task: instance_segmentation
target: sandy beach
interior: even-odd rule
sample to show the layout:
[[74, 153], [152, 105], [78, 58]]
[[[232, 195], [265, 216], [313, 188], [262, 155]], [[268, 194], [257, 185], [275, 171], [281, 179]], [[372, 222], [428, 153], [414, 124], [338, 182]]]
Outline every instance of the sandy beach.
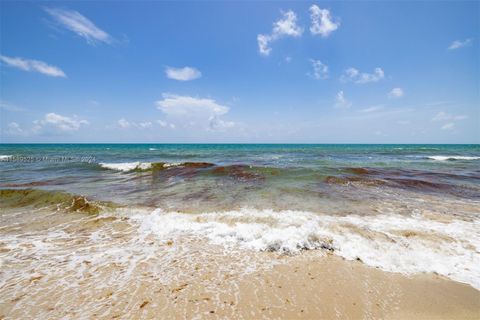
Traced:
[[150, 0], [26, 1], [0, 0], [0, 320], [263, 320], [480, 320], [480, 0], [474, 1], [278, 1], [192, 1]]

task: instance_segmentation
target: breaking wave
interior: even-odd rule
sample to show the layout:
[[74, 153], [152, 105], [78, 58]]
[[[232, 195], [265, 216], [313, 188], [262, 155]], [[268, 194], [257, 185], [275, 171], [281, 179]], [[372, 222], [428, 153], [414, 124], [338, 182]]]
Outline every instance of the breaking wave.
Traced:
[[453, 218], [448, 222], [417, 214], [410, 216], [383, 214], [372, 216], [363, 216], [353, 215], [342, 217], [337, 216], [319, 215], [311, 212], [287, 210], [283, 211], [261, 210], [244, 208], [234, 211], [188, 214], [164, 211], [159, 208], [148, 214], [135, 214], [130, 218], [138, 223], [140, 232], [154, 235], [166, 240], [172, 237], [192, 234], [209, 239], [212, 243], [229, 247], [238, 247], [259, 251], [276, 251], [289, 254], [296, 254], [303, 250], [318, 249], [326, 249], [348, 260], [359, 260], [366, 264], [386, 271], [410, 274], [426, 272], [439, 274], [460, 282], [468, 283], [476, 288], [480, 288], [480, 249], [479, 220], [467, 221]]
[[431, 160], [441, 161], [456, 160], [479, 160], [480, 158], [479, 156], [451, 156], [438, 155], [434, 156], [428, 156], [427, 158]]

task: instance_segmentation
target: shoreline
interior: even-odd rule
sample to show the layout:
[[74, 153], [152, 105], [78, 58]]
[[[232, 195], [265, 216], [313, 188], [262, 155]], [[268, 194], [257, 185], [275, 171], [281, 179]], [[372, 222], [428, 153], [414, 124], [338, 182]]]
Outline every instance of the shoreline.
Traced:
[[185, 213], [158, 209], [122, 206], [61, 191], [11, 189], [0, 191], [2, 200], [0, 218], [0, 319], [50, 318], [91, 319], [148, 319], [160, 317], [170, 319], [461, 319], [480, 319], [480, 294], [477, 269], [476, 222], [477, 203], [433, 197], [411, 198], [405, 208], [400, 200], [378, 201], [365, 208], [356, 203], [356, 210], [376, 213], [371, 215], [323, 215], [300, 211], [283, 211], [248, 209], [194, 213]]
[[[359, 262], [350, 261], [328, 254], [319, 258], [315, 252], [306, 252], [300, 256], [280, 258], [290, 260], [274, 267], [270, 270], [254, 272], [241, 279], [235, 288], [228, 289], [219, 285], [219, 292], [231, 292], [218, 297], [211, 296], [204, 293], [202, 283], [182, 284], [177, 287], [182, 289], [174, 297], [174, 309], [169, 310], [168, 317], [176, 318], [183, 317], [190, 318], [201, 317], [241, 319], [380, 319], [477, 319], [480, 315], [480, 292], [469, 285], [455, 282], [433, 274], [423, 274], [411, 276], [386, 272], [366, 266]], [[155, 315], [162, 307], [138, 312], [138, 316], [148, 318]]]
[[[480, 292], [469, 285], [460, 283], [432, 274], [421, 274], [410, 276], [382, 271], [355, 261], [348, 261], [330, 254], [320, 257], [314, 250], [297, 256], [289, 257], [278, 257], [284, 262], [268, 270], [259, 270], [243, 277], [232, 287], [232, 282], [223, 283], [220, 279], [210, 279], [208, 273], [199, 277], [197, 281], [174, 284], [165, 288], [166, 295], [159, 299], [155, 297], [138, 301], [138, 310], [129, 316], [148, 319], [162, 312], [167, 318], [256, 319], [464, 319], [477, 319], [480, 315]], [[205, 282], [220, 281], [214, 285], [218, 288], [217, 295], [205, 291]], [[229, 278], [230, 274], [225, 274], [225, 279]]]
[[[50, 287], [59, 280], [51, 279], [44, 283], [41, 276], [30, 278], [28, 293], [7, 299], [3, 294], [0, 319], [16, 319], [26, 315], [37, 317], [58, 318], [62, 317], [84, 319], [92, 318], [103, 319], [149, 319], [158, 317], [174, 319], [204, 319], [386, 319], [477, 319], [480, 314], [480, 292], [469, 285], [456, 282], [434, 274], [419, 274], [410, 276], [387, 272], [365, 265], [358, 261], [349, 261], [322, 250], [305, 251], [298, 255], [290, 256], [266, 252], [244, 252], [247, 257], [257, 261], [274, 261], [271, 265], [245, 273], [237, 268], [238, 258], [223, 254], [214, 246], [208, 246], [206, 254], [201, 252], [204, 243], [190, 243], [194, 264], [190, 265], [184, 261], [174, 260], [168, 271], [178, 275], [167, 281], [162, 280], [150, 265], [136, 268], [130, 276], [132, 282], [116, 289], [103, 284], [91, 291], [91, 286], [98, 286], [94, 279], [85, 278], [80, 283], [84, 289], [53, 293], [34, 303], [35, 291]], [[115, 266], [104, 269], [98, 269], [88, 263], [88, 272], [120, 272]], [[166, 244], [172, 247], [188, 243]], [[63, 293], [70, 297], [65, 300]]]

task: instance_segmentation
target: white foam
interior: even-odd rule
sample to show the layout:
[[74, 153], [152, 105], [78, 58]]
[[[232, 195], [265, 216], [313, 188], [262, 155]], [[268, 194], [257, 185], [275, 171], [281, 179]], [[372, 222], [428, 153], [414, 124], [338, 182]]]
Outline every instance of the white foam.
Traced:
[[449, 223], [430, 220], [420, 215], [410, 216], [393, 215], [359, 216], [352, 215], [343, 217], [321, 215], [300, 211], [282, 211], [245, 209], [237, 211], [216, 212], [197, 214], [187, 214], [175, 212], [166, 212], [158, 209], [149, 214], [138, 214], [131, 217], [139, 226], [141, 233], [153, 234], [162, 239], [188, 234], [206, 238], [213, 243], [222, 245], [227, 248], [238, 247], [261, 251], [276, 251], [296, 253], [304, 249], [329, 248], [334, 249], [334, 253], [349, 260], [361, 259], [367, 265], [378, 267], [386, 271], [409, 274], [427, 272], [435, 272], [457, 281], [467, 283], [480, 290], [480, 233], [480, 224], [478, 220], [473, 221], [453, 220]]
[[149, 151], [154, 151], [158, 149], [155, 148], [149, 148]]
[[124, 163], [99, 163], [100, 166], [107, 169], [115, 170], [125, 172], [127, 172], [139, 169], [140, 170], [146, 170], [150, 169], [152, 164], [147, 162], [126, 162]]
[[437, 156], [429, 156], [426, 158], [433, 160], [439, 161], [456, 160], [476, 160], [480, 159], [480, 157], [476, 156], [445, 156], [439, 155]]
[[179, 162], [177, 163], [167, 163], [163, 164], [163, 167], [167, 168], [169, 167], [173, 167], [180, 166], [184, 163]]
[[11, 155], [0, 155], [0, 161], [5, 161], [11, 158], [12, 157], [14, 156]]

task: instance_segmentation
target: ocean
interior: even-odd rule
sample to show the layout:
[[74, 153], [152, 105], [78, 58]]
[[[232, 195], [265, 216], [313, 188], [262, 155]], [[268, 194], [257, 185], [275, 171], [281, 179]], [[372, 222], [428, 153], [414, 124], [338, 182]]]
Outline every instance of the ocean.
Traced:
[[[247, 273], [281, 263], [279, 257], [298, 256], [313, 251], [322, 254], [331, 254], [388, 272], [410, 275], [433, 273], [480, 290], [480, 145], [355, 145], [247, 144], [1, 144], [0, 149], [0, 265], [3, 269], [0, 279], [0, 300], [28, 294], [35, 301], [59, 293], [70, 299], [93, 283], [136, 288], [139, 272], [152, 272], [164, 282], [176, 280], [203, 261], [208, 253], [219, 261], [215, 266], [224, 274], [228, 268]], [[97, 302], [82, 300], [85, 305], [80, 311], [102, 310]], [[21, 303], [11, 307], [21, 316], [27, 316]]]

